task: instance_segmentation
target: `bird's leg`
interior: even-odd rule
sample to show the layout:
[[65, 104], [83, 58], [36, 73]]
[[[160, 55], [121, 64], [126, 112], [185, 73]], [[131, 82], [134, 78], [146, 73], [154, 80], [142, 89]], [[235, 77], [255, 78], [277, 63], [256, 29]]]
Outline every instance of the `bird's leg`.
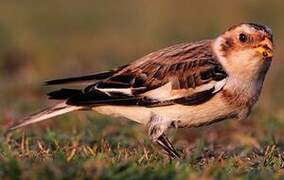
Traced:
[[167, 135], [163, 134], [158, 138], [157, 143], [169, 154], [167, 155], [171, 158], [169, 159], [173, 159], [180, 158], [180, 155], [179, 154], [172, 144], [166, 136]]
[[148, 127], [148, 133], [150, 137], [153, 141], [158, 143], [167, 153], [170, 158], [171, 159], [180, 158], [180, 156], [167, 137], [166, 138], [165, 132], [171, 124], [172, 121], [169, 121], [168, 119], [155, 115], [153, 115], [147, 125]]

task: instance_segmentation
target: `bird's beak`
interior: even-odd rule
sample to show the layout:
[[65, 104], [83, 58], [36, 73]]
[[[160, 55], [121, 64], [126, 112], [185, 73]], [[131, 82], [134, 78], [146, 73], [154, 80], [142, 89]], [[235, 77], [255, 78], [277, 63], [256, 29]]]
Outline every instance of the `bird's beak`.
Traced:
[[271, 59], [273, 56], [273, 46], [271, 40], [270, 40], [267, 38], [264, 39], [264, 40], [260, 42], [257, 48], [257, 51], [266, 59]]

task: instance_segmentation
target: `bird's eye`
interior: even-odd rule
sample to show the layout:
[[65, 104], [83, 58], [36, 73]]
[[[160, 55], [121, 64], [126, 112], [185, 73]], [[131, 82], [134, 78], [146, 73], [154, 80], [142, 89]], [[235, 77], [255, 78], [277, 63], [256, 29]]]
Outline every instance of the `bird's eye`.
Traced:
[[239, 40], [244, 43], [245, 42], [247, 41], [247, 36], [243, 33], [242, 32], [239, 36]]

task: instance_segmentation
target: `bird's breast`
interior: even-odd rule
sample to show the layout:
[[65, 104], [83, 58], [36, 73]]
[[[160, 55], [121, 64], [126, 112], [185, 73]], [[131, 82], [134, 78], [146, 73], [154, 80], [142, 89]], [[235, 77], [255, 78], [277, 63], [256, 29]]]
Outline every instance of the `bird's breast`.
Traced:
[[243, 119], [247, 117], [250, 114], [251, 110], [256, 103], [260, 95], [262, 89], [263, 81], [264, 80], [259, 80], [255, 81], [251, 80], [252, 81], [231, 80], [228, 80], [228, 83], [223, 89], [220, 93], [222, 98], [227, 105], [235, 108], [240, 109], [239, 115], [239, 119]]
[[222, 94], [218, 93], [212, 98], [206, 102], [202, 103], [203, 104], [189, 106], [187, 105], [180, 105], [178, 104], [170, 106], [166, 106], [152, 109], [154, 113], [158, 115], [163, 116], [176, 122], [179, 127], [194, 127], [211, 124], [217, 121], [224, 120], [224, 119], [233, 118], [237, 117], [237, 116], [240, 111], [239, 107], [229, 105], [224, 100], [222, 96]]

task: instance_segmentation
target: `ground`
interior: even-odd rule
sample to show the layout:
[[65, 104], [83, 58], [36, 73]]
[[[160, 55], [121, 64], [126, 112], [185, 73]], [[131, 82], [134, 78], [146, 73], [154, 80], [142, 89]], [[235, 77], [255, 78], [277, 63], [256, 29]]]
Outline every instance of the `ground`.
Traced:
[[183, 159], [169, 160], [164, 154], [159, 147], [151, 143], [146, 134], [146, 130], [138, 124], [118, 119], [112, 119], [96, 114], [74, 113], [70, 116], [63, 116], [48, 122], [40, 124], [24, 130], [19, 130], [1, 138], [0, 151], [0, 177], [10, 179], [37, 179], [43, 177], [47, 179], [126, 179], [194, 179], [198, 178], [211, 179], [226, 179], [230, 178], [243, 179], [251, 179], [284, 178], [284, 144], [282, 128], [284, 124], [276, 118], [268, 117], [255, 117], [245, 121], [237, 121], [231, 120], [208, 127], [197, 129], [188, 129], [172, 130], [169, 135], [182, 155]]

